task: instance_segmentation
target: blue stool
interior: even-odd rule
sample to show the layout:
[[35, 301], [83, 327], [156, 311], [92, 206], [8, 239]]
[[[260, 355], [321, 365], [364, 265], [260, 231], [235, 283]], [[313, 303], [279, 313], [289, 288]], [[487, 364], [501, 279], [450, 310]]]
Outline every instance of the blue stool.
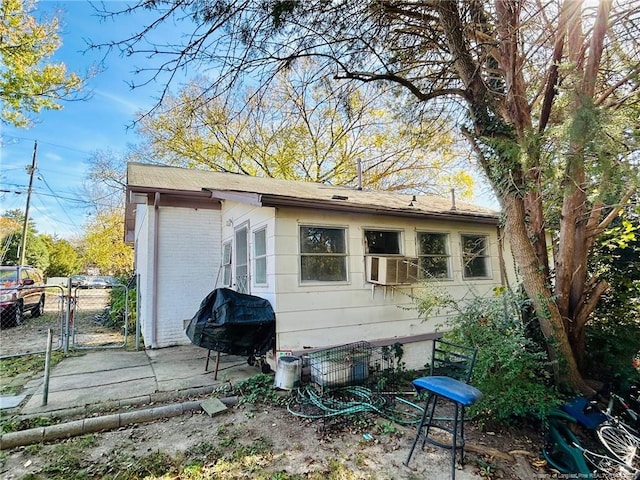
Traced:
[[[427, 443], [452, 450], [451, 461], [451, 479], [455, 479], [455, 462], [457, 453], [460, 452], [460, 464], [463, 465], [464, 447], [465, 443], [464, 434], [465, 408], [475, 403], [481, 398], [482, 394], [478, 389], [468, 384], [476, 357], [476, 350], [471, 348], [452, 344], [438, 339], [434, 343], [430, 371], [432, 375], [419, 378], [412, 382], [419, 395], [426, 393], [427, 397], [425, 407], [410, 452], [404, 464], [407, 467], [419, 439], [423, 439], [422, 448]], [[434, 412], [439, 399], [451, 402], [454, 408], [451, 427], [443, 422], [434, 422]], [[431, 428], [448, 432], [451, 436], [451, 443], [443, 443], [429, 436]], [[433, 375], [440, 372], [450, 375]]]

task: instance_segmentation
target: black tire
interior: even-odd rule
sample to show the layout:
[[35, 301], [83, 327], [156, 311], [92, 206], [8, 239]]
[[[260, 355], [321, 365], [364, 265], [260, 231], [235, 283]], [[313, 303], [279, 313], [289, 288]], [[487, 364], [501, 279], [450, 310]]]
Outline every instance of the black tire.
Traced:
[[261, 366], [261, 371], [263, 374], [267, 374], [272, 372], [272, 370], [269, 364], [265, 361], [264, 360]]
[[34, 318], [40, 317], [44, 313], [45, 299], [45, 295], [43, 294], [40, 298], [38, 304], [31, 311], [31, 316]]
[[23, 303], [21, 301], [17, 302], [14, 308], [13, 325], [15, 327], [19, 326], [23, 323], [24, 317], [24, 307]]

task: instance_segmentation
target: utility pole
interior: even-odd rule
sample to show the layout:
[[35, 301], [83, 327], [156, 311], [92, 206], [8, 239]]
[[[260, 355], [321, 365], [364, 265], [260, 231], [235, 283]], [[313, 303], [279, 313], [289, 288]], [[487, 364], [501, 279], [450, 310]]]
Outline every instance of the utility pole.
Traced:
[[21, 243], [19, 251], [19, 260], [18, 265], [24, 265], [26, 250], [26, 245], [28, 226], [29, 216], [30, 200], [32, 192], [32, 187], [34, 174], [36, 170], [36, 163], [37, 143], [35, 140], [31, 167], [27, 167], [30, 176], [24, 219]]

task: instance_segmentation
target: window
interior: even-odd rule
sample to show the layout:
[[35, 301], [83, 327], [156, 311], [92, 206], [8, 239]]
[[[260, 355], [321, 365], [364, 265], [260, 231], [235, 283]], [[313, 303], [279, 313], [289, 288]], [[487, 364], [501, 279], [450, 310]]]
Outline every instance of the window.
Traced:
[[344, 228], [336, 228], [305, 226], [300, 226], [301, 282], [316, 281], [330, 282], [335, 281], [347, 281], [347, 273], [346, 233]]
[[365, 253], [370, 254], [400, 254], [400, 232], [396, 231], [364, 230], [365, 242]]
[[254, 240], [253, 244], [254, 246], [254, 279], [256, 285], [267, 284], [267, 268], [266, 245], [266, 228], [261, 229], [253, 232]]
[[223, 274], [223, 286], [227, 287], [231, 286], [232, 276], [232, 247], [231, 242], [227, 242], [223, 244], [222, 264]]
[[243, 226], [235, 230], [235, 290], [240, 293], [249, 293], [249, 282], [248, 239], [248, 230], [247, 226]]
[[449, 239], [447, 234], [439, 233], [434, 233], [418, 232], [418, 237], [419, 278], [423, 279], [438, 278], [451, 278], [450, 269]]
[[488, 244], [487, 237], [482, 235], [471, 235], [466, 234], [461, 235], [463, 260], [463, 274], [464, 278], [485, 278], [490, 276]]

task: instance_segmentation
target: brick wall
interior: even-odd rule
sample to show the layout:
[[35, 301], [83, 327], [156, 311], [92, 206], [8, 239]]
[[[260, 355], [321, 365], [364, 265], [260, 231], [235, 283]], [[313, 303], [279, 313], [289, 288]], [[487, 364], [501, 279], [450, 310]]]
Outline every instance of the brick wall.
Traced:
[[215, 210], [169, 207], [161, 207], [159, 212], [158, 273], [158, 284], [156, 338], [155, 348], [191, 343], [184, 332], [185, 321], [194, 315], [205, 296], [216, 287], [221, 258], [220, 211]]

